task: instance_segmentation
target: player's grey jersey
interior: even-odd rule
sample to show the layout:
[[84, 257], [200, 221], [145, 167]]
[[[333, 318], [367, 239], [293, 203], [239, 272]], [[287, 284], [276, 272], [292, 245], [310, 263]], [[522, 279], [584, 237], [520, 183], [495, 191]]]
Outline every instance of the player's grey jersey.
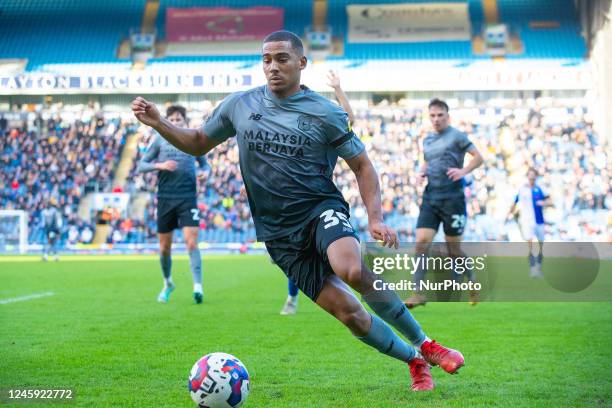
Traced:
[[52, 206], [48, 208], [43, 209], [41, 213], [41, 217], [42, 223], [44, 228], [48, 230], [57, 230], [61, 229], [62, 225], [62, 217], [60, 212], [57, 208]]
[[211, 138], [223, 140], [236, 135], [239, 149], [240, 165], [258, 238], [263, 241], [284, 237], [303, 227], [320, 213], [324, 207], [348, 210], [348, 205], [332, 181], [333, 172], [338, 156], [349, 160], [364, 151], [364, 146], [349, 127], [347, 114], [341, 108], [319, 94], [304, 87], [296, 94], [282, 100], [276, 97], [265, 85], [248, 91], [235, 93], [227, 97], [213, 113], [204, 126], [204, 132]]
[[181, 151], [169, 143], [158, 134], [156, 134], [153, 141], [139, 163], [137, 168], [137, 172], [142, 172], [155, 171], [155, 163], [164, 162], [168, 160], [174, 160], [177, 164], [177, 168], [173, 171], [160, 170], [158, 177], [158, 187], [157, 196], [161, 198], [191, 198], [197, 196], [196, 185], [196, 174], [195, 161], [198, 161], [201, 170], [207, 166], [204, 156], [195, 157]]
[[427, 184], [425, 192], [430, 198], [443, 198], [464, 196], [463, 190], [464, 184], [463, 180], [453, 181], [446, 174], [449, 168], [463, 168], [464, 159], [465, 153], [473, 148], [473, 145], [466, 134], [449, 125], [441, 134], [434, 132], [430, 132], [423, 141], [424, 157], [427, 164]]

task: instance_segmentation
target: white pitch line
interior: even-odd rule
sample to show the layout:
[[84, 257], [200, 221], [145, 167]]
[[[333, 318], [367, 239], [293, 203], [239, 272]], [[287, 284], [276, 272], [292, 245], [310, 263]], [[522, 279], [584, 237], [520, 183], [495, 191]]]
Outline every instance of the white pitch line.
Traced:
[[54, 295], [54, 292], [45, 292], [43, 293], [33, 294], [19, 297], [3, 299], [0, 299], [0, 305], [4, 304], [8, 304], [17, 302], [30, 300]]

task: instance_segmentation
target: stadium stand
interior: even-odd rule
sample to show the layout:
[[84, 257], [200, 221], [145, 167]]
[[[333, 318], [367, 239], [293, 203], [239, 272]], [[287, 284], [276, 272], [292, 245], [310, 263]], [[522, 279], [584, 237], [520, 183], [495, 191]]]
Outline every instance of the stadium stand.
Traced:
[[[534, 166], [542, 175], [542, 185], [551, 195], [556, 207], [548, 214], [553, 223], [547, 226], [547, 233], [555, 239], [591, 239], [598, 235], [604, 238], [606, 220], [610, 197], [605, 186], [609, 186], [605, 149], [606, 142], [594, 132], [586, 109], [579, 104], [568, 106], [553, 105], [550, 100], [499, 101], [452, 110], [454, 125], [468, 133], [484, 155], [485, 166], [475, 172], [474, 180], [466, 180], [466, 194], [470, 219], [465, 234], [467, 240], [506, 240], [510, 238], [500, 222], [520, 183], [524, 182], [527, 166]], [[357, 111], [356, 131], [369, 146], [369, 155], [377, 166], [382, 180], [383, 208], [390, 223], [400, 230], [403, 239], [414, 240], [414, 229], [418, 212], [420, 189], [415, 186], [415, 172], [420, 166], [418, 141], [424, 137], [428, 119], [422, 109], [405, 100], [398, 104], [385, 104]], [[367, 218], [347, 167], [343, 164], [336, 173], [336, 179], [353, 208], [353, 215], [364, 237]], [[571, 225], [589, 224], [589, 228], [578, 232]], [[591, 225], [598, 216], [599, 231]]]
[[309, 1], [303, 1], [289, 2], [282, 0], [260, 0], [255, 3], [250, 0], [209, 0], [204, 5], [202, 1], [194, 0], [160, 0], [160, 5], [156, 28], [158, 33], [161, 38], [165, 38], [165, 21], [166, 9], [169, 7], [178, 7], [182, 8], [197, 7], [218, 7], [239, 8], [252, 7], [255, 5], [260, 6], [277, 7], [287, 9], [284, 15], [285, 29], [289, 30], [302, 35], [305, 27], [311, 24], [312, 16], [312, 3]]
[[[83, 242], [90, 242], [94, 235], [82, 232], [88, 228], [93, 234], [95, 219], [91, 218], [81, 219], [78, 215], [81, 198], [89, 191], [109, 191], [116, 164], [127, 133], [131, 131], [129, 126], [117, 119], [107, 119], [101, 114], [95, 114], [91, 111], [85, 112], [77, 118], [70, 121], [61, 118], [57, 112], [40, 111], [35, 114], [19, 114], [22, 120], [12, 121], [16, 126], [7, 126], [5, 130], [0, 129], [0, 207], [4, 209], [23, 209], [28, 211], [30, 218], [29, 242], [40, 243], [44, 239], [39, 217], [40, 212], [47, 204], [49, 198], [54, 197], [58, 199], [66, 221], [63, 237], [64, 244], [67, 239]], [[75, 239], [73, 227], [77, 230], [79, 238]]]
[[[538, 0], [532, 1], [498, 0], [499, 22], [508, 24], [512, 30], [519, 35], [524, 44], [524, 52], [509, 58], [583, 58], [587, 52], [584, 40], [581, 36], [574, 5], [571, 0]], [[329, 58], [333, 59], [361, 59], [365, 60], [378, 59], [476, 59], [489, 57], [473, 55], [471, 41], [447, 41], [412, 43], [376, 44], [351, 44], [344, 40], [345, 55]], [[339, 36], [347, 32], [348, 24], [346, 9], [347, 4], [393, 4], [399, 2], [391, 0], [329, 0], [329, 19], [334, 22], [334, 33]], [[482, 0], [468, 0], [471, 27], [473, 36], [481, 34], [486, 24]], [[529, 23], [538, 21], [547, 22], [558, 22], [559, 26], [555, 28], [532, 28]], [[430, 1], [424, 0], [414, 0], [409, 3], [425, 3]], [[450, 2], [462, 3], [462, 0], [454, 0]]]
[[[334, 56], [328, 59], [333, 60], [342, 59], [359, 60], [388, 59], [470, 59], [477, 58], [472, 54], [471, 41], [444, 41], [409, 43], [353, 44], [349, 43], [345, 36], [344, 41], [344, 56]], [[332, 22], [334, 36], [343, 37], [348, 31], [348, 19], [346, 8], [350, 4], [394, 4], [399, 2], [390, 0], [369, 1], [365, 0], [329, 0], [328, 21]], [[425, 0], [416, 0], [409, 3], [425, 3]], [[452, 0], [449, 2], [465, 3], [461, 0]], [[478, 18], [482, 17], [475, 12]], [[472, 15], [472, 9], [469, 14]]]
[[[50, 71], [55, 64], [72, 63], [124, 64], [127, 60], [117, 58], [118, 47], [133, 28], [140, 26], [146, 0], [128, 1], [112, 0], [102, 3], [83, 0], [68, 1], [34, 0], [11, 0], [3, 2], [0, 8], [0, 58], [28, 58], [28, 71]], [[508, 58], [563, 59], [575, 59], [584, 57], [586, 53], [585, 40], [581, 37], [574, 4], [571, 0], [498, 0], [499, 21], [508, 25], [511, 32], [518, 36], [523, 44], [523, 53], [508, 55]], [[399, 2], [391, 0], [328, 0], [327, 22], [331, 22], [333, 34], [342, 39], [344, 50], [342, 55], [329, 56], [329, 60], [354, 60], [399, 59], [428, 60], [437, 59], [474, 60], [490, 58], [485, 55], [474, 55], [471, 40], [377, 44], [349, 43], [346, 38], [348, 23], [346, 8], [347, 4], [390, 4]], [[258, 6], [285, 7], [285, 28], [303, 36], [306, 27], [312, 24], [313, 14], [312, 2], [304, 1], [287, 3], [281, 0], [260, 0]], [[162, 64], [188, 62], [257, 62], [260, 57], [255, 53], [250, 55], [206, 56], [167, 56], [149, 59], [151, 64]], [[155, 28], [161, 42], [165, 37], [165, 15], [168, 7], [190, 7], [203, 6], [198, 0], [160, 0]], [[486, 23], [482, 0], [468, 0], [472, 36], [481, 35]], [[206, 2], [206, 7], [251, 7], [254, 3], [248, 0], [215, 1]], [[21, 30], [24, 19], [37, 30]], [[535, 27], [532, 23], [552, 23], [552, 26]], [[427, 0], [411, 0], [410, 3], [423, 3]], [[57, 30], [58, 25], [67, 29]], [[450, 0], [457, 3], [463, 0]], [[129, 64], [122, 69], [129, 69]]]
[[[452, 113], [457, 125], [471, 133], [488, 160], [467, 185], [470, 220], [465, 239], [509, 239], [499, 224], [499, 212], [512, 195], [527, 165], [536, 165], [544, 175], [542, 182], [559, 204], [551, 211], [547, 234], [554, 239], [592, 239], [606, 237], [605, 209], [611, 204], [605, 142], [593, 130], [583, 99], [559, 102], [548, 99], [480, 99], [476, 101], [458, 100]], [[84, 196], [90, 191], [110, 191], [122, 149], [128, 135], [137, 130], [141, 136], [124, 191], [143, 198], [143, 206], [124, 217], [111, 219], [106, 241], [110, 243], [156, 242], [154, 173], [135, 175], [134, 168], [153, 135], [150, 130], [138, 125], [126, 110], [129, 96], [104, 95], [105, 109], [64, 105], [14, 105], [4, 114], [10, 121], [0, 121], [0, 208], [24, 209], [30, 213], [30, 243], [41, 243], [42, 233], [38, 226], [38, 213], [50, 195], [58, 195], [67, 223], [63, 232], [63, 243], [91, 242], [95, 232], [95, 214], [79, 215]], [[132, 69], [131, 60], [117, 58], [117, 50], [132, 28], [140, 26], [147, 0], [93, 2], [85, 0], [7, 0], [0, 3], [0, 58], [28, 58], [27, 70], [79, 74], [95, 68], [98, 72]], [[367, 145], [381, 175], [386, 219], [400, 230], [402, 239], [413, 239], [420, 191], [414, 185], [415, 170], [419, 167], [418, 144], [428, 123], [422, 109], [427, 100], [372, 103], [370, 99], [355, 100], [357, 119], [354, 128]], [[504, 22], [523, 44], [522, 52], [505, 57], [516, 60], [544, 59], [583, 60], [586, 52], [572, 0], [496, 0], [495, 14], [486, 9], [482, 0], [467, 0], [472, 36], [480, 36], [489, 21]], [[199, 204], [203, 215], [199, 240], [209, 242], [247, 242], [256, 239], [239, 171], [235, 143], [231, 141], [208, 156], [211, 167], [207, 180], [199, 185]], [[335, 37], [341, 37], [344, 54], [327, 57], [333, 63], [345, 63], [347, 69], [360, 62], [394, 60], [456, 60], [468, 62], [491, 58], [474, 54], [472, 40], [374, 44], [352, 44], [347, 42], [347, 4], [393, 4], [393, 0], [327, 0], [327, 21]], [[148, 59], [148, 72], [185, 71], [195, 68], [191, 63], [214, 62], [217, 72], [235, 70], [241, 66], [251, 68], [261, 60], [258, 54], [218, 56], [170, 56]], [[207, 0], [205, 7], [251, 7], [255, 5], [285, 8], [285, 28], [301, 35], [314, 19], [312, 1], [287, 2], [282, 0]], [[335, 174], [338, 185], [351, 204], [353, 221], [365, 239], [365, 214], [351, 176], [344, 165], [339, 165]], [[199, 7], [201, 0], [160, 0], [154, 25], [161, 42], [166, 37], [165, 17], [168, 7]], [[213, 103], [195, 94], [187, 98], [193, 126], [198, 126], [211, 109]], [[21, 95], [21, 101], [36, 101], [35, 97]], [[36, 30], [22, 30], [25, 20]], [[408, 3], [424, 3], [428, 0], [412, 0]], [[69, 160], [49, 158], [61, 155]]]
[[[574, 2], [570, 0], [498, 0], [498, 6], [500, 21], [508, 24], [511, 30], [518, 33], [524, 45], [524, 54], [508, 56], [512, 58], [582, 58], [586, 56], [586, 44], [581, 35]], [[552, 23], [550, 27], [534, 28], [534, 23]]]
[[[478, 105], [465, 101], [452, 111], [456, 126], [468, 132], [486, 157], [485, 165], [466, 186], [470, 219], [466, 232], [466, 240], [502, 240], [510, 238], [500, 222], [528, 166], [534, 165], [542, 174], [541, 184], [553, 197], [556, 207], [548, 211], [547, 235], [554, 239], [595, 239], [605, 237], [606, 214], [612, 198], [605, 187], [610, 185], [604, 141], [594, 132], [586, 108], [579, 103], [560, 104], [545, 98], [538, 100], [498, 100]], [[25, 131], [7, 129], [3, 140], [2, 171], [0, 186], [3, 207], [29, 210], [34, 226], [42, 198], [59, 191], [66, 192], [64, 209], [68, 224], [64, 232], [64, 241], [73, 241], [85, 228], [90, 229], [94, 219], [78, 219], [76, 209], [88, 183], [111, 179], [126, 133], [135, 130], [134, 123], [120, 123], [116, 120], [107, 121], [92, 134], [87, 125], [69, 124], [49, 118], [41, 127], [48, 130], [46, 137], [36, 129]], [[421, 187], [414, 185], [415, 173], [420, 165], [418, 140], [422, 140], [428, 125], [419, 101], [404, 100], [397, 103], [382, 102], [364, 108], [362, 101], [355, 101], [357, 118], [354, 129], [366, 144], [381, 177], [385, 217], [400, 233], [403, 240], [413, 239]], [[251, 242], [255, 237], [237, 162], [237, 146], [231, 141], [208, 155], [210, 169], [205, 181], [200, 182], [198, 202], [203, 215], [199, 240], [207, 242]], [[141, 126], [142, 135], [126, 192], [148, 194], [148, 202], [141, 216], [112, 220], [107, 243], [155, 242], [155, 173], [134, 174], [135, 165], [150, 141], [151, 131]], [[342, 161], [335, 171], [335, 181], [352, 206], [352, 220], [365, 240], [367, 218], [352, 176]], [[59, 151], [78, 144], [80, 156], [71, 159], [77, 170], [49, 159], [30, 169], [18, 160], [22, 153], [33, 151], [39, 161], [50, 148]], [[98, 169], [88, 171], [86, 164], [95, 156], [98, 163], [106, 163]], [[57, 183], [46, 182], [42, 175], [56, 172]], [[32, 243], [40, 240], [40, 232], [35, 227], [29, 236]], [[190, 117], [209, 113], [192, 111]], [[183, 238], [176, 233], [179, 243]]]
[[[29, 61], [27, 69], [31, 71], [43, 70], [45, 64], [72, 63], [110, 63], [119, 61], [116, 57], [117, 48], [122, 38], [128, 36], [130, 28], [140, 26], [145, 0], [112, 0], [101, 2], [82, 0], [11, 0], [0, 3], [0, 58], [27, 58]], [[25, 21], [30, 29], [22, 29]]]
[[[255, 232], [250, 219], [250, 214], [245, 194], [241, 192], [242, 181], [237, 163], [238, 159], [235, 143], [232, 141], [227, 145], [219, 147], [214, 153], [208, 156], [209, 167], [206, 177], [207, 182], [199, 180], [199, 206], [202, 213], [200, 240], [210, 242], [246, 242], [255, 240]], [[154, 194], [157, 183], [157, 173], [153, 172], [136, 174], [136, 167], [147, 147], [153, 134], [150, 129], [142, 129], [143, 133], [129, 178], [131, 182], [127, 189], [131, 193], [145, 192], [149, 193], [149, 200], [144, 212], [142, 229], [145, 236], [151, 239], [155, 238], [156, 230], [155, 215], [156, 201]], [[121, 221], [117, 220], [113, 225], [113, 230], [110, 235], [120, 228]], [[177, 240], [182, 242], [182, 236], [178, 234]], [[121, 239], [119, 242], [130, 242]]]

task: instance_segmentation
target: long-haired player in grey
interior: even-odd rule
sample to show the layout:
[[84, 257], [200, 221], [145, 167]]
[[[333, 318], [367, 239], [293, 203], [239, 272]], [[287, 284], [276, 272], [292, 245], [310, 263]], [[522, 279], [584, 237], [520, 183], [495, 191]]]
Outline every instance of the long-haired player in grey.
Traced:
[[[345, 325], [358, 340], [391, 357], [409, 365], [413, 391], [432, 390], [434, 385], [428, 364], [438, 365], [450, 374], [456, 373], [464, 364], [464, 358], [458, 351], [447, 348], [428, 338], [396, 293], [390, 290], [374, 290], [374, 282], [377, 278], [363, 262], [358, 238], [349, 221], [349, 206], [333, 181], [333, 170], [339, 157], [343, 158], [354, 173], [368, 216], [368, 227], [372, 238], [397, 249], [397, 233], [383, 222], [379, 179], [363, 145], [350, 128], [346, 112], [328, 99], [300, 84], [302, 70], [308, 66], [301, 39], [289, 31], [278, 31], [267, 36], [262, 45], [262, 66], [268, 84], [250, 90], [229, 95], [214, 111], [203, 127], [198, 129], [181, 128], [162, 118], [154, 104], [138, 96], [132, 103], [132, 110], [139, 121], [154, 128], [167, 140], [180, 149], [194, 155], [203, 155], [231, 137], [235, 137], [239, 148], [240, 165], [258, 239], [264, 242], [272, 259], [306, 296]], [[374, 313], [370, 314], [350, 288], [358, 291]], [[404, 336], [412, 345], [394, 332], [391, 326]]]
[[[158, 171], [157, 208], [157, 220], [160, 255], [160, 261], [163, 277], [163, 287], [158, 297], [159, 302], [168, 303], [171, 292], [175, 289], [171, 274], [172, 262], [171, 252], [172, 248], [173, 232], [176, 228], [181, 228], [189, 256], [190, 266], [193, 278], [193, 296], [195, 303], [200, 304], [203, 300], [201, 255], [198, 247], [199, 213], [197, 202], [196, 168], [195, 161], [199, 164], [198, 177], [202, 177], [207, 165], [203, 155], [193, 156], [179, 150], [156, 133], [150, 146], [138, 165], [137, 172]], [[166, 117], [167, 121], [175, 126], [182, 127], [187, 127], [186, 109], [178, 105], [173, 105], [167, 108]]]

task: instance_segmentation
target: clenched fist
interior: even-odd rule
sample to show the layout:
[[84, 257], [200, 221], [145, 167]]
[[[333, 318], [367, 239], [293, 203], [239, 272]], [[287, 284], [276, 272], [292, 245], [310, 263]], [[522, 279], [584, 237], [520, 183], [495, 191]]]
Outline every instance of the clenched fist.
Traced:
[[156, 106], [152, 103], [148, 101], [141, 97], [136, 97], [133, 101], [131, 106], [134, 114], [139, 121], [144, 124], [152, 127], [156, 127], [161, 121], [161, 116]]

